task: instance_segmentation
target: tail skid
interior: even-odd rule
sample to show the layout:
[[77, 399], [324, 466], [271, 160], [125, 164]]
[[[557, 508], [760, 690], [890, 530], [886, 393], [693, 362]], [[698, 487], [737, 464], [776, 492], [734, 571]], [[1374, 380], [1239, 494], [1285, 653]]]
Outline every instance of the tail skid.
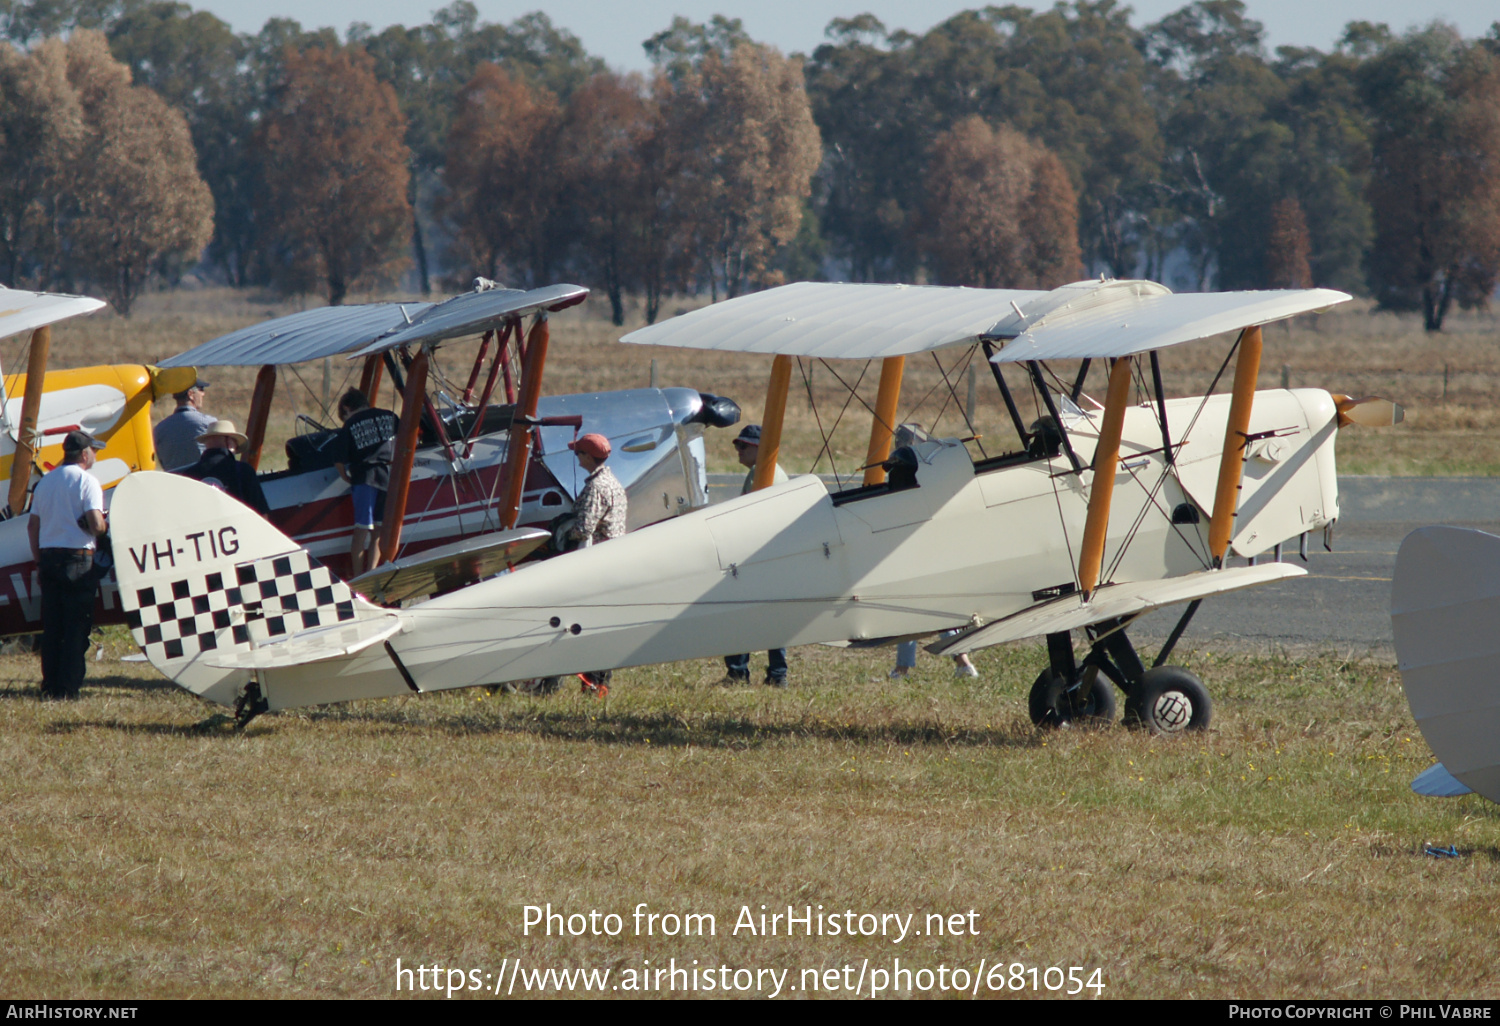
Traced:
[[[112, 505], [113, 529], [121, 601], [134, 637], [153, 666], [182, 687], [218, 704], [233, 705], [255, 670], [346, 657], [396, 634], [401, 628], [400, 616], [365, 601], [297, 544], [238, 501], [218, 489], [187, 478], [150, 472], [131, 475], [117, 487]], [[157, 511], [172, 509], [171, 523], [165, 523]]]

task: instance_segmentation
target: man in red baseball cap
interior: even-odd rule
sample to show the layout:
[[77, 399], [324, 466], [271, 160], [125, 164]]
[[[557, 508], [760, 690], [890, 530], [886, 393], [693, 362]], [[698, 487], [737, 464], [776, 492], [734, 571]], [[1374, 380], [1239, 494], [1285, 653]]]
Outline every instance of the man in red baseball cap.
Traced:
[[626, 530], [627, 497], [624, 489], [610, 469], [603, 465], [613, 451], [608, 439], [601, 434], [589, 433], [570, 443], [569, 447], [576, 455], [580, 465], [589, 476], [575, 501], [574, 510], [576, 521], [570, 534], [585, 547], [621, 536]]
[[[580, 540], [581, 548], [621, 536], [626, 532], [627, 495], [619, 481], [604, 464], [612, 450], [607, 437], [596, 433], [589, 433], [568, 444], [588, 477], [574, 504], [575, 525], [569, 535]], [[603, 670], [582, 674], [584, 692], [602, 697], [608, 694], [613, 671]]]

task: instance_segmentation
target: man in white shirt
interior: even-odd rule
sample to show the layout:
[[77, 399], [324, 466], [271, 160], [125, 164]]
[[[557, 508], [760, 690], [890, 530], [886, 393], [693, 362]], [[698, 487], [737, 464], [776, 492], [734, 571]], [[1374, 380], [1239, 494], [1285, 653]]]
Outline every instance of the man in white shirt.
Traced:
[[39, 563], [42, 607], [42, 698], [76, 699], [84, 677], [97, 581], [92, 569], [97, 537], [106, 531], [102, 486], [89, 471], [95, 461], [95, 450], [105, 446], [83, 431], [71, 431], [63, 441], [64, 462], [45, 475], [33, 491], [28, 532], [32, 556]]

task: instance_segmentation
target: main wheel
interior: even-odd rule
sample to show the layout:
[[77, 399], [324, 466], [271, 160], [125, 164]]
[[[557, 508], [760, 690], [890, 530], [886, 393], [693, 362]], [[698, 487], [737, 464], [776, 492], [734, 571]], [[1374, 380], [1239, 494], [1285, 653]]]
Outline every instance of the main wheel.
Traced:
[[1030, 719], [1038, 726], [1059, 726], [1076, 721], [1086, 721], [1097, 724], [1113, 723], [1116, 713], [1116, 703], [1111, 683], [1100, 676], [1095, 668], [1090, 667], [1084, 670], [1084, 676], [1092, 678], [1088, 697], [1081, 702], [1077, 699], [1083, 683], [1069, 689], [1066, 679], [1049, 668], [1042, 671], [1030, 691], [1028, 704]]
[[1182, 667], [1162, 666], [1147, 671], [1132, 690], [1125, 704], [1125, 719], [1127, 723], [1137, 724], [1158, 734], [1174, 734], [1189, 730], [1202, 730], [1208, 728], [1212, 714], [1212, 704], [1207, 690], [1199, 678]]

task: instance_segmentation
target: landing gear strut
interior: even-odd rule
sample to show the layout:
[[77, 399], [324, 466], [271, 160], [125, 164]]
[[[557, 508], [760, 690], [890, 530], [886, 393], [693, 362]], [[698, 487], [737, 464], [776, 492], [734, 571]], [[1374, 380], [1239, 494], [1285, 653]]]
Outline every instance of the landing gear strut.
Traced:
[[1039, 726], [1060, 726], [1074, 722], [1104, 724], [1114, 722], [1116, 703], [1111, 683], [1125, 693], [1125, 722], [1163, 735], [1208, 727], [1213, 709], [1207, 690], [1197, 677], [1182, 667], [1161, 665], [1197, 607], [1194, 602], [1151, 669], [1145, 667], [1124, 629], [1124, 620], [1110, 620], [1084, 628], [1090, 649], [1080, 662], [1075, 657], [1071, 632], [1048, 634], [1049, 667], [1040, 674], [1029, 693], [1029, 713], [1033, 723]]
[[235, 702], [234, 711], [234, 725], [236, 730], [243, 730], [255, 717], [268, 710], [268, 704], [259, 687], [258, 681], [253, 680], [248, 683]]

